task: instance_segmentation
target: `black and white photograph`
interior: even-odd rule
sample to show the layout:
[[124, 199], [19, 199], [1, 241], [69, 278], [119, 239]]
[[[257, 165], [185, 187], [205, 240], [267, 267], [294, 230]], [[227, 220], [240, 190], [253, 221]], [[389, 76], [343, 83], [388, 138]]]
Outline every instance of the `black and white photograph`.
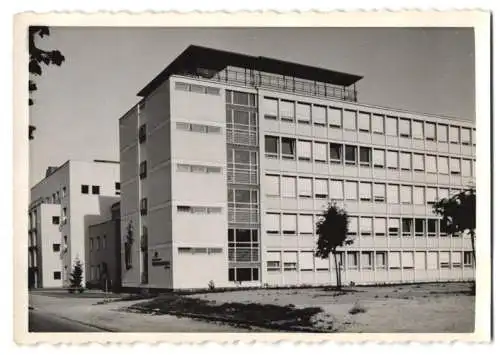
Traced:
[[[489, 338], [491, 238], [489, 200], [489, 104], [483, 104], [490, 82], [478, 80], [490, 47], [479, 51], [478, 30], [473, 24], [420, 26], [412, 24], [365, 26], [361, 23], [337, 27], [316, 25], [286, 26], [240, 25], [128, 26], [125, 20], [115, 25], [70, 23], [33, 15], [23, 18], [15, 36], [25, 41], [26, 53], [20, 54], [16, 80], [22, 100], [17, 113], [27, 119], [15, 129], [27, 160], [19, 209], [16, 262], [18, 302], [25, 300], [16, 317], [24, 319], [23, 342], [49, 332], [61, 342], [75, 332], [81, 336], [112, 333], [219, 333], [282, 335], [403, 334], [451, 335], [451, 339]], [[489, 20], [477, 12], [461, 18]], [[481, 199], [476, 208], [476, 189]]]

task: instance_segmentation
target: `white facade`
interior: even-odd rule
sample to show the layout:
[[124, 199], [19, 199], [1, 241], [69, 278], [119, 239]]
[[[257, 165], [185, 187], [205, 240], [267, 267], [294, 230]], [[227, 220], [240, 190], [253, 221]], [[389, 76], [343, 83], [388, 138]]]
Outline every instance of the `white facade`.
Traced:
[[[46, 219], [39, 219], [40, 226], [37, 230], [38, 245], [41, 249], [42, 259], [38, 266], [39, 272], [44, 278], [51, 273], [58, 263], [61, 274], [61, 281], [56, 284], [65, 287], [68, 283], [73, 264], [78, 259], [85, 265], [85, 236], [88, 231], [88, 226], [110, 218], [110, 206], [117, 201], [120, 189], [119, 166], [116, 162], [100, 161], [89, 162], [79, 161], [68, 161], [33, 187], [31, 193], [30, 215], [35, 214], [39, 209], [43, 215], [47, 211]], [[51, 243], [56, 244], [56, 240], [60, 245], [60, 250], [57, 254], [58, 262], [53, 258]], [[55, 216], [59, 217], [59, 226], [52, 225], [52, 220]], [[43, 256], [48, 254], [52, 255], [45, 263]], [[53, 287], [43, 283], [37, 287]], [[82, 282], [85, 283], [85, 271]]]

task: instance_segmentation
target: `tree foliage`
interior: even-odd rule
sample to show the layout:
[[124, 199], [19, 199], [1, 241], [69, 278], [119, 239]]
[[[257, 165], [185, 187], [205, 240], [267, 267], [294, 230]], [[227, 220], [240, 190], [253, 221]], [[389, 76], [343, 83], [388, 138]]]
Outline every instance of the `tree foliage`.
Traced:
[[340, 267], [336, 251], [338, 247], [349, 245], [353, 243], [353, 239], [348, 239], [348, 228], [349, 222], [347, 212], [335, 204], [330, 203], [322, 215], [316, 226], [316, 232], [318, 236], [316, 252], [315, 251], [316, 256], [324, 259], [329, 258], [329, 254], [333, 254], [336, 270], [337, 288], [341, 289], [341, 276]]
[[475, 263], [475, 240], [476, 218], [476, 193], [475, 188], [469, 188], [449, 198], [444, 198], [434, 203], [433, 208], [434, 213], [441, 216], [441, 222], [445, 225], [447, 234], [464, 233], [470, 233], [473, 251], [473, 258]]
[[[42, 65], [48, 66], [53, 65], [59, 66], [64, 62], [65, 58], [59, 50], [44, 50], [36, 46], [36, 37], [43, 38], [50, 35], [49, 27], [45, 26], [30, 26], [28, 33], [29, 57], [29, 74], [35, 76], [42, 76]], [[30, 79], [28, 87], [30, 94], [38, 89], [38, 88], [34, 80]], [[36, 128], [30, 124], [29, 129], [29, 140], [33, 139], [33, 133]], [[30, 96], [29, 101], [30, 106], [34, 104], [33, 100]]]
[[83, 272], [83, 270], [82, 265], [79, 259], [77, 259], [74, 264], [73, 269], [70, 276], [70, 285], [71, 289], [76, 290], [80, 290], [84, 287], [82, 287], [83, 276], [82, 278]]

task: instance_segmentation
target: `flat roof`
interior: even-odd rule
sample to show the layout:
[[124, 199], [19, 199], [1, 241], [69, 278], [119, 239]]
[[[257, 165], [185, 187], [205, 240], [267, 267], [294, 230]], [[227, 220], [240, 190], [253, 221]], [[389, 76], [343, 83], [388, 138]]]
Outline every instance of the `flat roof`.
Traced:
[[172, 75], [184, 72], [189, 69], [193, 71], [198, 68], [221, 71], [227, 67], [232, 66], [299, 78], [342, 86], [349, 86], [360, 80], [362, 76], [316, 67], [260, 56], [253, 56], [194, 45], [190, 45], [170, 64], [142, 89], [137, 95], [143, 97], [148, 95], [158, 87]]

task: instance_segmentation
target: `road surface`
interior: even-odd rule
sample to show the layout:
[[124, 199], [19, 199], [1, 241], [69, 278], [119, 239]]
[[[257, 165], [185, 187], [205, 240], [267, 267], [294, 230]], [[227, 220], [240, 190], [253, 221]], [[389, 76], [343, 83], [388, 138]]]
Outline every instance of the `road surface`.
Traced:
[[58, 317], [40, 311], [34, 310], [29, 310], [29, 320], [28, 326], [29, 332], [103, 332], [107, 330], [99, 328], [92, 327], [81, 323]]

